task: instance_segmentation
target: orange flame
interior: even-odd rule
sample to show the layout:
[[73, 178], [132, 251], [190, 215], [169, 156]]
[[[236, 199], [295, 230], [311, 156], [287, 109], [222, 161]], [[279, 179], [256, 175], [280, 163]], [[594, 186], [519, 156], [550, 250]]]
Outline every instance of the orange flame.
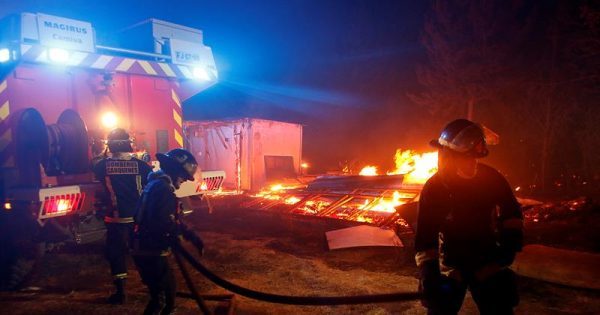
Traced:
[[290, 197], [286, 199], [285, 199], [284, 203], [287, 204], [292, 205], [298, 203], [300, 200], [300, 198], [293, 196], [291, 197]]
[[376, 176], [378, 175], [377, 168], [376, 166], [365, 166], [359, 173], [359, 175], [364, 176]]
[[437, 172], [438, 162], [438, 155], [437, 151], [420, 154], [410, 150], [403, 151], [398, 149], [395, 155], [395, 160], [396, 170], [387, 173], [388, 175], [403, 174], [405, 175], [404, 179], [404, 183], [413, 184], [423, 184], [432, 176]]
[[[387, 172], [387, 175], [404, 175], [404, 184], [424, 184], [431, 176], [437, 172], [437, 162], [438, 156], [437, 152], [430, 152], [419, 154], [411, 150], [405, 150], [397, 149], [395, 155], [395, 170]], [[359, 175], [366, 176], [377, 176], [377, 166], [366, 166], [360, 171]]]
[[369, 200], [365, 200], [364, 204], [358, 207], [361, 210], [366, 210], [382, 212], [394, 213], [396, 207], [405, 203], [405, 201], [400, 200], [404, 197], [399, 191], [394, 191], [391, 199], [389, 198], [379, 198], [373, 201]]
[[[265, 199], [272, 200], [278, 200], [282, 199], [282, 195], [288, 190], [296, 189], [302, 187], [301, 185], [295, 185], [287, 186], [283, 184], [274, 184], [266, 188], [260, 189], [262, 190], [250, 197], [261, 197]], [[287, 198], [289, 199], [284, 201], [289, 204], [293, 204], [296, 202], [292, 202], [291, 198]]]

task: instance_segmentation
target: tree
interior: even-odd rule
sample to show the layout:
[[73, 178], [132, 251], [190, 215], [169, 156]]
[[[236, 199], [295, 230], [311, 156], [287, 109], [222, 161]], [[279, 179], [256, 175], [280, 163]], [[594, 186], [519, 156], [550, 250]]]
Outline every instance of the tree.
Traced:
[[463, 1], [433, 1], [431, 8], [426, 16], [421, 41], [426, 49], [428, 62], [417, 67], [417, 77], [423, 88], [422, 92], [408, 95], [412, 101], [426, 109], [429, 114], [430, 128], [438, 129], [451, 119], [466, 117], [481, 122], [501, 135], [504, 150], [493, 155], [498, 162], [511, 161], [512, 165], [503, 165], [505, 169], [513, 168], [517, 162], [521, 162], [517, 169], [526, 169], [530, 163], [525, 159], [516, 159], [514, 147], [524, 145], [516, 140], [514, 144], [503, 139], [521, 139], [522, 137], [514, 132], [520, 127], [514, 119], [517, 97], [515, 91], [519, 89], [525, 80], [523, 70], [526, 56], [520, 53], [531, 31], [531, 21], [530, 8], [518, 2], [498, 1]]
[[600, 78], [600, 42], [598, 35], [600, 16], [597, 4], [591, 1], [573, 1], [559, 0], [534, 3], [515, 1], [434, 1], [426, 18], [422, 38], [429, 61], [418, 68], [417, 75], [424, 91], [409, 96], [415, 103], [427, 109], [438, 129], [443, 122], [462, 116], [467, 116], [485, 124], [500, 133], [503, 144], [499, 155], [507, 163], [505, 170], [513, 169], [513, 175], [523, 173], [543, 189], [552, 178], [565, 174], [566, 167], [592, 177], [598, 175], [598, 133], [598, 110]]
[[[598, 123], [590, 120], [598, 117], [597, 109], [600, 67], [596, 57], [600, 54], [599, 39], [583, 13], [591, 14], [584, 1], [552, 1], [540, 7], [541, 13], [536, 22], [538, 31], [533, 33], [531, 44], [528, 48], [533, 54], [530, 63], [528, 81], [524, 88], [524, 102], [518, 107], [527, 121], [523, 122], [531, 142], [539, 148], [539, 160], [538, 173], [542, 190], [546, 190], [546, 184], [550, 179], [566, 175], [567, 171], [591, 174], [593, 170], [589, 168], [594, 155], [597, 151], [592, 144], [595, 140], [591, 137], [598, 134]], [[588, 170], [573, 166], [577, 164], [585, 164]], [[576, 152], [576, 154], [565, 154], [565, 152]], [[569, 164], [571, 169], [566, 169]]]
[[422, 42], [426, 49], [429, 62], [417, 68], [418, 81], [427, 89], [423, 93], [411, 95], [412, 101], [427, 108], [432, 116], [445, 120], [458, 116], [467, 116], [473, 119], [476, 104], [500, 104], [499, 90], [506, 86], [507, 76], [514, 78], [514, 70], [517, 65], [514, 52], [518, 49], [518, 40], [527, 24], [517, 19], [518, 7], [513, 7], [510, 2], [486, 0], [488, 1], [434, 1], [425, 22], [422, 38]]
[[582, 172], [590, 186], [597, 185], [600, 180], [600, 123], [600, 91], [600, 2], [585, 1], [577, 7], [579, 15], [576, 21], [577, 31], [572, 41], [568, 51], [575, 69], [576, 77], [570, 81], [580, 86], [578, 100], [581, 104], [579, 113], [580, 123], [575, 126], [575, 135], [582, 154]]

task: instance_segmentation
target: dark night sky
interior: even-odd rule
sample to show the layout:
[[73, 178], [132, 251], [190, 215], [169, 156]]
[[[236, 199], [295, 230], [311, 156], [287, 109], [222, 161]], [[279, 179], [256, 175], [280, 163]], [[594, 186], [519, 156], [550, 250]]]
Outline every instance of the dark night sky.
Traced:
[[[202, 29], [206, 44], [212, 47], [220, 73], [220, 84], [193, 98], [185, 104], [186, 119], [227, 117], [244, 115], [303, 123], [305, 127], [305, 157], [316, 160], [324, 167], [331, 167], [344, 158], [360, 158], [375, 162], [391, 161], [395, 147], [415, 146], [417, 142], [407, 127], [418, 113], [406, 98], [407, 91], [416, 85], [414, 70], [415, 64], [423, 59], [423, 49], [418, 41], [427, 1], [352, 1], [274, 0], [252, 1], [81, 1], [33, 0], [11, 1], [0, 0], [0, 16], [21, 12], [39, 12], [90, 21], [96, 29], [99, 43], [111, 42], [111, 34], [126, 26], [151, 17]], [[324, 154], [323, 147], [339, 152]]]

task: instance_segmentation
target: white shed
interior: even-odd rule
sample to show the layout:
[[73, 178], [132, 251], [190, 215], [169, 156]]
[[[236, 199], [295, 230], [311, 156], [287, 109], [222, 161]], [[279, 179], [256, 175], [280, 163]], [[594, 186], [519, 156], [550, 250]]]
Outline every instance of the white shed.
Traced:
[[300, 167], [302, 156], [302, 125], [293, 123], [251, 118], [244, 118], [233, 120], [201, 121], [188, 121], [184, 124], [188, 149], [194, 154], [202, 170], [225, 170], [226, 178], [223, 185], [225, 189], [234, 189], [256, 191], [264, 187], [269, 183], [284, 179], [296, 178], [300, 172]]

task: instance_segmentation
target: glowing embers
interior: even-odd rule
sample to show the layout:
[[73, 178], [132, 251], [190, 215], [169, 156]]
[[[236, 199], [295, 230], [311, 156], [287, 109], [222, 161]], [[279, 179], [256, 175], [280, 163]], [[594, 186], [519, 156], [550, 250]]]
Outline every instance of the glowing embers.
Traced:
[[291, 191], [307, 187], [304, 185], [291, 185], [277, 184], [273, 184], [267, 188], [264, 188], [256, 194], [250, 196], [256, 198], [262, 198], [268, 200], [284, 200], [286, 204], [293, 204], [300, 200], [291, 199], [287, 197], [288, 191]]
[[293, 196], [286, 198], [284, 201], [284, 203], [289, 205], [293, 205], [299, 202], [301, 199], [295, 196]]
[[362, 206], [359, 207], [360, 210], [365, 210], [391, 213], [395, 212], [395, 207], [406, 203], [406, 199], [410, 200], [414, 198], [415, 194], [408, 194], [404, 193], [402, 194], [395, 190], [392, 194], [391, 198], [388, 196], [384, 196], [373, 199], [374, 200], [367, 199]]
[[[411, 150], [404, 150], [398, 149], [395, 154], [394, 163], [395, 161], [395, 169], [386, 173], [389, 175], [404, 175], [403, 184], [424, 184], [437, 170], [437, 164], [438, 156], [437, 152], [430, 152], [419, 154]], [[362, 176], [375, 176], [379, 175], [376, 166], [369, 165], [364, 167], [358, 174]]]
[[73, 193], [71, 194], [57, 195], [45, 197], [42, 205], [42, 209], [41, 213], [40, 218], [46, 218], [63, 215], [69, 212], [80, 209], [84, 199], [85, 195], [84, 193]]
[[393, 197], [386, 194], [378, 196], [362, 195], [339, 195], [334, 193], [330, 194], [320, 194], [312, 196], [306, 196], [292, 208], [290, 212], [296, 214], [309, 215], [344, 220], [369, 223], [379, 225], [395, 214], [395, 210], [390, 204], [401, 204], [398, 199], [394, 202]]
[[298, 215], [303, 215], [367, 223], [380, 226], [388, 226], [395, 225], [409, 226], [397, 215], [395, 207], [413, 201], [418, 194], [418, 190], [389, 190], [367, 189], [326, 189], [314, 190], [294, 189], [288, 190], [273, 186], [274, 190], [268, 189], [269, 193], [254, 195], [255, 199], [245, 204], [244, 207], [262, 210], [267, 210], [288, 213]]
[[318, 177], [306, 185], [287, 185], [281, 184], [273, 185], [252, 196], [252, 200], [244, 203], [242, 207], [260, 210], [266, 210], [293, 214], [362, 222], [383, 227], [394, 227], [409, 228], [407, 223], [397, 211], [397, 207], [409, 203], [415, 202], [424, 182], [437, 171], [437, 152], [418, 154], [409, 150], [404, 151], [398, 150], [395, 157], [396, 168], [385, 175], [379, 176], [376, 166], [365, 167], [361, 172], [360, 176], [352, 175], [332, 176], [326, 175]]
[[335, 201], [335, 197], [325, 196], [316, 196], [312, 198], [303, 198], [298, 201], [291, 210], [290, 212], [293, 213], [312, 215], [318, 215], [322, 213], [326, 209]]

